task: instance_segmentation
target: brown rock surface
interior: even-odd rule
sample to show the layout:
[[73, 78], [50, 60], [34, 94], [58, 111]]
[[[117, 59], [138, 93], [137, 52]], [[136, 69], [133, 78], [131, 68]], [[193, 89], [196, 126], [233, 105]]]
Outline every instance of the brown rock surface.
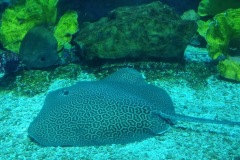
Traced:
[[153, 57], [171, 58], [174, 57], [182, 57], [185, 49], [190, 39], [196, 31], [196, 25], [194, 21], [181, 20], [179, 16], [170, 8], [160, 2], [155, 2], [148, 4], [139, 6], [118, 8], [110, 12], [109, 16], [101, 19], [97, 22], [91, 23], [87, 23], [80, 31], [75, 40], [85, 54], [87, 59], [102, 58], [112, 59], [130, 57], [134, 58]]

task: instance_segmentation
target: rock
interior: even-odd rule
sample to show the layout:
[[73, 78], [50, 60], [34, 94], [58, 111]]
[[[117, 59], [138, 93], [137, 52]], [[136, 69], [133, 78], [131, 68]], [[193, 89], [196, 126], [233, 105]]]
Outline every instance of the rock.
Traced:
[[[79, 19], [78, 17], [79, 22], [93, 22], [97, 21], [101, 18], [107, 16], [108, 13], [112, 10], [119, 7], [127, 6], [131, 6], [140, 5], [145, 3], [149, 3], [153, 1], [154, 0], [122, 0], [118, 1], [108, 0], [86, 0], [88, 1], [80, 0], [71, 0], [71, 3], [69, 3], [69, 0], [60, 0], [58, 3], [58, 15], [62, 15], [66, 12], [70, 10], [74, 10], [78, 11]], [[190, 0], [186, 0], [188, 1]]]
[[181, 15], [181, 19], [186, 20], [190, 20], [197, 21], [201, 18], [200, 17], [197, 13], [196, 11], [191, 9], [192, 10], [189, 10], [185, 12]]
[[195, 46], [188, 45], [185, 50], [184, 53], [184, 58], [186, 61], [199, 62], [210, 62], [213, 60], [209, 57], [208, 52], [206, 48], [193, 47]]
[[197, 9], [199, 4], [200, 3], [198, 2], [202, 0], [181, 0], [182, 1], [176, 0], [161, 0], [161, 2], [168, 5], [176, 10], [177, 13], [181, 14], [186, 11], [190, 9], [198, 10]]
[[181, 58], [186, 47], [190, 39], [196, 31], [196, 25], [194, 21], [182, 20], [172, 9], [158, 1], [148, 4], [139, 6], [119, 8], [110, 12], [109, 16], [101, 19], [97, 22], [91, 23], [87, 23], [80, 31], [74, 41], [77, 43], [88, 59], [102, 58], [111, 59], [130, 57], [135, 58], [153, 57], [170, 58]]

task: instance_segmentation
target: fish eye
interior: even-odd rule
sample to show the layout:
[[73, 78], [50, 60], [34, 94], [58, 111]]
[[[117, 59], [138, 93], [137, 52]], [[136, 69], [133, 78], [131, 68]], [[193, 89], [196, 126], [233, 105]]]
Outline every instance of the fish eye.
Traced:
[[64, 95], [65, 96], [69, 94], [69, 91], [67, 90], [62, 90], [62, 95]]
[[45, 57], [43, 57], [39, 59], [41, 60], [39, 61], [44, 62], [46, 60]]

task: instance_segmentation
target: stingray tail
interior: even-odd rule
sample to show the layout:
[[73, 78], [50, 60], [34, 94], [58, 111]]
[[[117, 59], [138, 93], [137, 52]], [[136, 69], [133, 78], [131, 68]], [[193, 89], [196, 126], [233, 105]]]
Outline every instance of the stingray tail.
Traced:
[[176, 114], [169, 114], [161, 112], [159, 113], [158, 114], [158, 115], [168, 120], [169, 122], [169, 120], [173, 121], [175, 120], [192, 122], [205, 123], [219, 124], [230, 125], [235, 125], [240, 126], [240, 122], [237, 122], [225, 120], [216, 120], [201, 118], [194, 117], [182, 115]]

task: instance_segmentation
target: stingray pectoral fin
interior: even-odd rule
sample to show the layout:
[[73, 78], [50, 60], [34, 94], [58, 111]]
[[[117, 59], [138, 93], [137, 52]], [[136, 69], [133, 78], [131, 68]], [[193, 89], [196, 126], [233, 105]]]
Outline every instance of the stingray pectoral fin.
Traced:
[[201, 118], [194, 117], [182, 115], [176, 114], [171, 114], [160, 112], [158, 112], [159, 116], [161, 116], [163, 118], [172, 120], [185, 121], [191, 122], [204, 123], [220, 124], [227, 125], [235, 125], [240, 126], [240, 122], [237, 122], [225, 120], [216, 120]]

